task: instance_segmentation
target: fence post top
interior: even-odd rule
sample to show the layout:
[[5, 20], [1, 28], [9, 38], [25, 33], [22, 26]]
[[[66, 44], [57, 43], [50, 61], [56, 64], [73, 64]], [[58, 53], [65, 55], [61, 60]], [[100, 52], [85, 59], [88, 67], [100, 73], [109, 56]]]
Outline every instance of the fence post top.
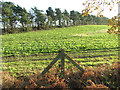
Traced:
[[64, 51], [64, 49], [59, 50], [62, 51]]
[[60, 52], [58, 53], [63, 52], [64, 52], [64, 49], [62, 49], [58, 51]]
[[61, 49], [61, 51], [64, 51], [64, 49]]

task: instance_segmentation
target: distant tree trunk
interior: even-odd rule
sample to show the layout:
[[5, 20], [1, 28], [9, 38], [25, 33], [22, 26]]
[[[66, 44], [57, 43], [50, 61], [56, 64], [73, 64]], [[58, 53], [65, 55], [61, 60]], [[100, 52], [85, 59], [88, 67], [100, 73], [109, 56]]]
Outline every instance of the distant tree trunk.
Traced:
[[50, 22], [50, 26], [51, 28], [53, 24], [51, 20]]
[[22, 29], [23, 33], [25, 31], [25, 27], [23, 22], [22, 24], [22, 27], [23, 31]]
[[67, 19], [67, 26], [69, 26], [69, 21]]
[[59, 26], [61, 26], [61, 19], [59, 19]]
[[37, 25], [38, 25], [37, 29], [40, 30], [40, 26], [38, 21]]
[[4, 24], [3, 23], [4, 28], [3, 26], [4, 32], [4, 34], [6, 30], [5, 29], [5, 22], [3, 22]]
[[73, 20], [73, 25], [75, 25], [75, 20]]
[[34, 24], [32, 22], [32, 30], [34, 28]]
[[56, 20], [54, 20], [55, 28], [56, 26]]
[[10, 27], [11, 25], [9, 32], [10, 33], [14, 32], [13, 31], [13, 24], [14, 23], [10, 22]]

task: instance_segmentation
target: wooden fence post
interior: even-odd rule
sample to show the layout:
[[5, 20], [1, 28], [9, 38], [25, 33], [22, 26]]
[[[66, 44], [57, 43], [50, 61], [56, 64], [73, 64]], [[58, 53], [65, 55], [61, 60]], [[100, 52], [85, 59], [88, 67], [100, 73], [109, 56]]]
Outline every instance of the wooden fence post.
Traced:
[[42, 73], [42, 75], [43, 77], [45, 73], [55, 64], [60, 57], [61, 55], [61, 53], [60, 53], [55, 57], [57, 58], [53, 58], [55, 59], [46, 67]]
[[66, 58], [75, 66], [80, 70], [82, 71], [82, 75], [84, 73], [84, 69], [82, 68], [75, 62], [66, 54], [65, 53]]
[[65, 60], [65, 56], [63, 48], [61, 51], [61, 74], [63, 78], [64, 76], [64, 70]]
[[65, 57], [75, 66], [80, 70], [81, 70], [83, 75], [84, 71], [83, 68], [82, 68], [75, 62], [66, 54], [64, 53], [64, 49], [63, 49], [59, 51], [59, 53], [47, 67], [46, 67], [42, 73], [42, 75], [43, 77], [45, 73], [58, 61], [58, 59], [62, 58], [61, 59], [61, 66], [60, 64], [61, 68], [61, 75], [63, 79], [64, 76], [64, 71], [65, 61]]

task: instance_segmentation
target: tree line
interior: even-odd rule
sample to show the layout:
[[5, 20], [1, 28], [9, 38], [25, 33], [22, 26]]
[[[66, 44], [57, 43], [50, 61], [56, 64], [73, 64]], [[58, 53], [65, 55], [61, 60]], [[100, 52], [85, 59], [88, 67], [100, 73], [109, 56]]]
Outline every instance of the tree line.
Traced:
[[55, 8], [55, 10], [52, 9], [52, 7], [48, 7], [48, 10], [47, 8], [46, 13], [43, 13], [43, 10], [40, 10], [36, 7], [31, 8], [28, 12], [25, 8], [15, 4], [11, 2], [1, 2], [2, 4], [2, 16], [1, 14], [3, 28], [2, 31], [4, 33], [12, 33], [23, 32], [27, 32], [33, 30], [39, 30], [43, 29], [46, 30], [51, 28], [60, 27], [65, 27], [79, 25], [107, 25], [107, 22], [108, 18], [104, 17], [97, 17], [93, 15], [88, 14], [87, 16], [82, 17], [82, 13], [73, 10], [69, 12], [65, 9], [63, 12], [59, 9], [61, 8]]

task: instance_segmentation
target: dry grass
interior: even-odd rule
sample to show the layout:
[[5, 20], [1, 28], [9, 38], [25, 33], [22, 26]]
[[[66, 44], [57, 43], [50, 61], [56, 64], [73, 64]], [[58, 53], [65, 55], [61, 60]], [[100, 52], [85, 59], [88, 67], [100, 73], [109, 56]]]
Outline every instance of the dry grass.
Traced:
[[[96, 68], [88, 68], [84, 69], [85, 71], [83, 75], [81, 77], [81, 73], [80, 71], [76, 71], [77, 68], [70, 69], [65, 72], [65, 77], [63, 79], [59, 77], [60, 73], [60, 68], [51, 68], [49, 72], [43, 77], [42, 78], [40, 73], [39, 73], [33, 76], [25, 77], [21, 77], [21, 79], [14, 78], [13, 76], [10, 76], [8, 72], [3, 72], [2, 74], [3, 82], [2, 87], [5, 88], [29, 88], [27, 89], [34, 88], [66, 88], [84, 88], [84, 90], [87, 90], [89, 88], [96, 88], [96, 90], [99, 90], [101, 88], [105, 90], [108, 90], [110, 88], [116, 88], [120, 86], [120, 63], [118, 63], [116, 62], [110, 66], [106, 66], [102, 65], [100, 67]], [[75, 71], [77, 72], [74, 72]]]

